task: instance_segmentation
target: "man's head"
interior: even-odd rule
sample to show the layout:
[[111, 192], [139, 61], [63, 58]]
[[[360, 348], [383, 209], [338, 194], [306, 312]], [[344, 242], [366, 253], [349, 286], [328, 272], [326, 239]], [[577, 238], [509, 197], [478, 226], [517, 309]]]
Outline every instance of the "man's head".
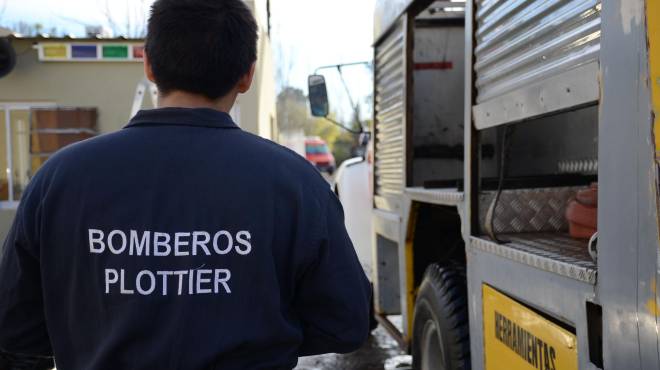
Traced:
[[148, 78], [155, 82], [162, 96], [166, 96], [173, 92], [185, 92], [203, 96], [207, 99], [214, 101], [233, 93], [243, 93], [249, 89], [254, 72], [258, 37], [256, 22], [250, 10], [242, 0], [158, 0], [152, 5], [145, 48], [145, 68]]

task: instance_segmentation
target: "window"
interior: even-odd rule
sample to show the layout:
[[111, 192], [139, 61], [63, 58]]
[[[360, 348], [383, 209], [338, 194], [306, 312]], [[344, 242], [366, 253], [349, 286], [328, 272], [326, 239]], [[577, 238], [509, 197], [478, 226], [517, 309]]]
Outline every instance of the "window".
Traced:
[[0, 208], [16, 208], [25, 188], [33, 175], [53, 153], [67, 145], [96, 135], [97, 113], [96, 108], [56, 108], [54, 104], [10, 103], [0, 103]]
[[324, 144], [307, 144], [306, 146], [306, 150], [307, 154], [327, 154], [328, 152], [328, 147]]
[[16, 207], [23, 191], [33, 173], [33, 164], [30, 152], [30, 113], [32, 108], [40, 108], [53, 107], [53, 104], [13, 103], [0, 103], [0, 208], [12, 208]]

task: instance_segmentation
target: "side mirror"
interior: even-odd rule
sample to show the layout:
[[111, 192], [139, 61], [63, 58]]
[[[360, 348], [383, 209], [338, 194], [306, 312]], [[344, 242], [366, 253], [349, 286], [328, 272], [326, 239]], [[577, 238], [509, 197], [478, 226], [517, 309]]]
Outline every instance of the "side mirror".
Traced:
[[326, 85], [324, 77], [321, 75], [310, 75], [308, 78], [308, 95], [312, 116], [317, 117], [327, 117], [329, 113], [329, 106]]

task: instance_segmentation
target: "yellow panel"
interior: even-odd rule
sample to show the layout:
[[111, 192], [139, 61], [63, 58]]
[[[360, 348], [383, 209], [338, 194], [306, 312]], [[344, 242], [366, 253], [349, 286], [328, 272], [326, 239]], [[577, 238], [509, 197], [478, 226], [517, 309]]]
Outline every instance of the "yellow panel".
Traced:
[[483, 300], [485, 370], [578, 370], [577, 339], [575, 335], [550, 321], [519, 303], [484, 284], [482, 288]]
[[656, 144], [656, 158], [660, 158], [660, 0], [648, 0], [646, 8], [647, 10], [647, 36], [649, 43], [649, 53], [650, 81], [652, 93], [653, 109], [655, 114], [654, 133]]
[[68, 46], [65, 44], [56, 44], [48, 43], [48, 44], [42, 44], [43, 56], [46, 59], [53, 59], [68, 58]]

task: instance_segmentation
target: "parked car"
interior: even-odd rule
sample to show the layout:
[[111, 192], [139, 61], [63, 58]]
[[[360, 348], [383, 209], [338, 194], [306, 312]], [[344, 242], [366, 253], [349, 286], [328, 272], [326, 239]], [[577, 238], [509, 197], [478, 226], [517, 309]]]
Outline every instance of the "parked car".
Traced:
[[310, 137], [305, 140], [305, 156], [307, 160], [314, 164], [319, 171], [326, 172], [331, 175], [334, 173], [336, 166], [334, 157], [324, 140], [318, 137]]

